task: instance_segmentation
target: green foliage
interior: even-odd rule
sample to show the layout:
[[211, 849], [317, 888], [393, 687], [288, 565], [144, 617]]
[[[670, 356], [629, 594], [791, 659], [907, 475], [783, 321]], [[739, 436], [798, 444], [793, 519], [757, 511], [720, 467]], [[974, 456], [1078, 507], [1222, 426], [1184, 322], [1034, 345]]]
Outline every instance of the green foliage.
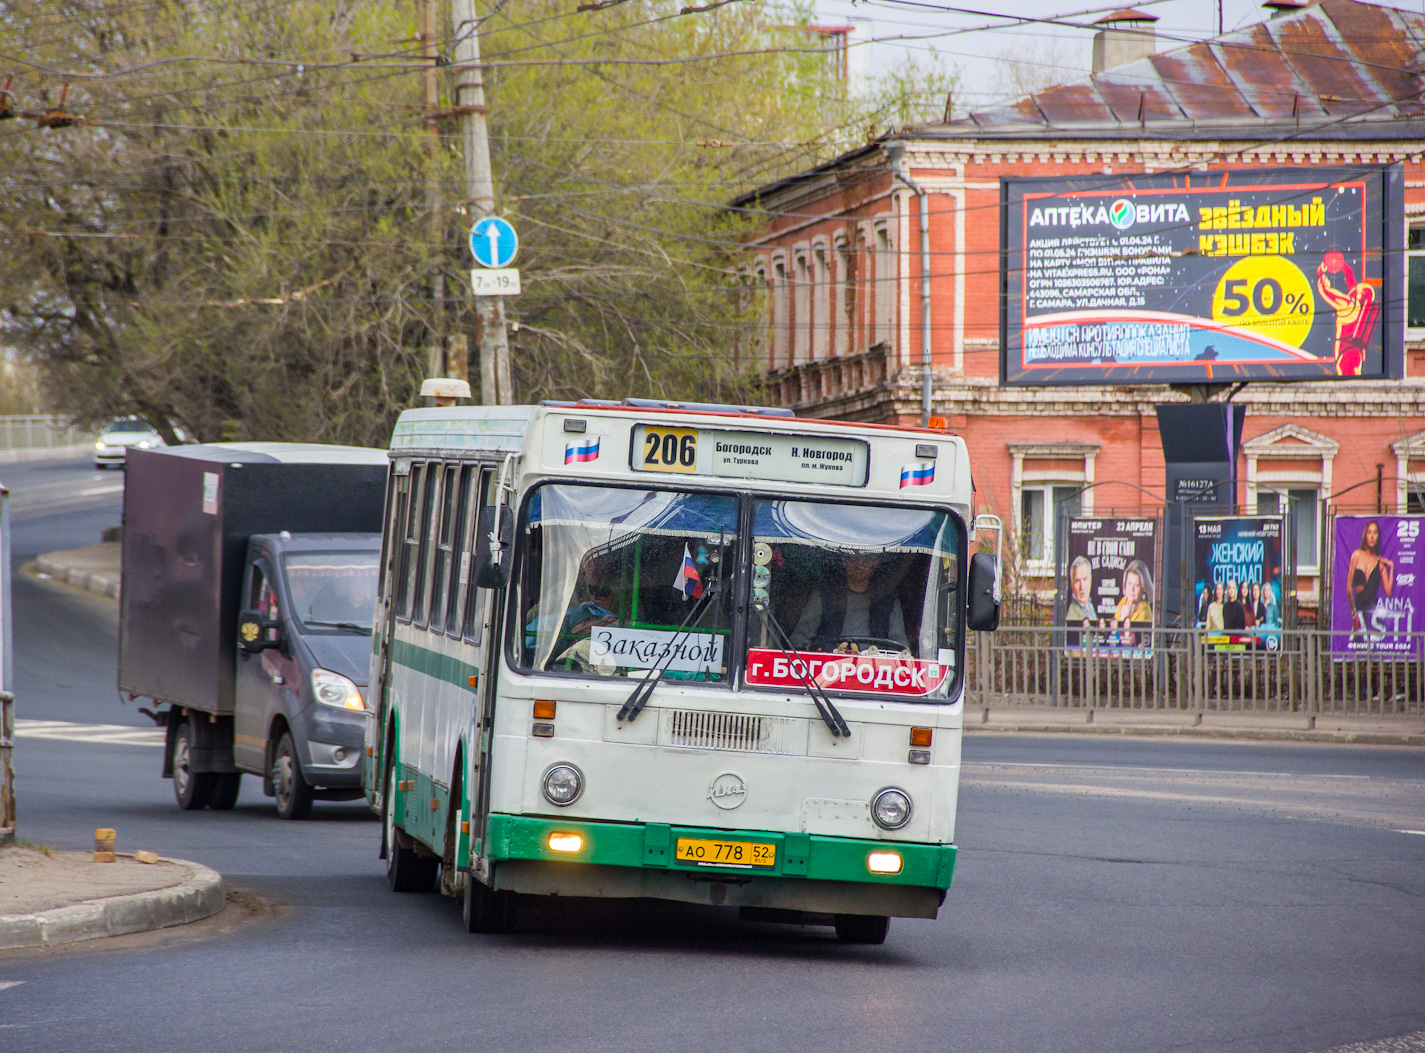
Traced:
[[[15, 63], [14, 106], [35, 112], [55, 107], [68, 80], [64, 110], [89, 121], [46, 131], [20, 119], [0, 126], [0, 175], [6, 198], [0, 232], [0, 338], [38, 366], [55, 407], [89, 422], [132, 412], [202, 437], [385, 443], [396, 413], [413, 403], [431, 345], [457, 331], [474, 334], [459, 123], [444, 120], [438, 141], [424, 133], [415, 3], [338, 0], [94, 3], [90, 0], [0, 0], [0, 53], [56, 70], [134, 73], [86, 80]], [[867, 129], [912, 119], [923, 72], [881, 78], [869, 99], [848, 98], [823, 40], [805, 29], [806, 13], [742, 3], [681, 17], [681, 2], [638, 0], [580, 14], [571, 0], [532, 0], [490, 10], [481, 24], [498, 206], [521, 230], [524, 295], [508, 302], [517, 393], [523, 399], [637, 395], [733, 399], [747, 394], [762, 306], [734, 277], [753, 218], [724, 208], [735, 194], [864, 142]], [[448, 5], [436, 4], [442, 54], [451, 53]], [[453, 108], [454, 77], [441, 75], [441, 107]]]

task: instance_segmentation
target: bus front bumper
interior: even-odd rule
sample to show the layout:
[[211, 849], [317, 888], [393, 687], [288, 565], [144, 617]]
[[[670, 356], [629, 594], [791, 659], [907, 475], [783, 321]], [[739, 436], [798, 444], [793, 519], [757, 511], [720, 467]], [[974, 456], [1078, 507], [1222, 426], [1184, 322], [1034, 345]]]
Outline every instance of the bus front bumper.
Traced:
[[[934, 918], [951, 882], [957, 850], [955, 845], [868, 840], [797, 833], [734, 831], [664, 825], [571, 821], [496, 813], [489, 816], [486, 855], [493, 887], [529, 894], [621, 898], [649, 898], [718, 905], [802, 911]], [[775, 853], [771, 865], [729, 865], [679, 860], [679, 845], [692, 842], [771, 846]], [[577, 851], [556, 851], [550, 842], [572, 847], [577, 837]]]

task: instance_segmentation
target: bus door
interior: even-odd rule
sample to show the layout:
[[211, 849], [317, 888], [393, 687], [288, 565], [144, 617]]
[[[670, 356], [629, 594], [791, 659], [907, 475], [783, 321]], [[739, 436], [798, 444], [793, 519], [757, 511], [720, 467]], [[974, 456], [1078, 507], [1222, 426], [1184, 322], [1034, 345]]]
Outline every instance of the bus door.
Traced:
[[392, 651], [402, 588], [410, 555], [410, 521], [415, 518], [416, 510], [410, 508], [414, 476], [418, 488], [421, 468], [413, 469], [410, 461], [397, 461], [393, 467], [391, 495], [387, 505], [386, 542], [379, 581], [384, 583], [378, 615], [378, 668], [372, 670], [369, 705], [374, 706], [374, 753], [371, 785], [380, 793], [386, 792], [381, 780], [388, 763], [386, 733], [390, 703], [389, 696], [392, 674]]
[[496, 612], [501, 609], [504, 591], [476, 587], [473, 568], [480, 532], [493, 529], [483, 510], [502, 499], [496, 466], [480, 465], [477, 485], [472, 488], [471, 504], [467, 521], [471, 523], [471, 531], [463, 550], [461, 576], [463, 591], [463, 638], [471, 647], [471, 666], [477, 671], [475, 685], [470, 692], [470, 757], [466, 767], [470, 781], [468, 791], [472, 854], [476, 843], [480, 842], [482, 856], [488, 803], [490, 756], [493, 743], [492, 731], [499, 665], [500, 629]]

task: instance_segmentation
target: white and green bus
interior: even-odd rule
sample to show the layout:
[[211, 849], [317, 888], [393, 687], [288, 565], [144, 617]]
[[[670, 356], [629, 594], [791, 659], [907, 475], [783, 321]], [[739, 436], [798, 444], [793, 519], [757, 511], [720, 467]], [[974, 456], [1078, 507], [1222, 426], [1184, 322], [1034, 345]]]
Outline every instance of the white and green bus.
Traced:
[[516, 407], [451, 407], [405, 411], [393, 434], [365, 751], [365, 794], [383, 820], [382, 851], [392, 889], [462, 895], [470, 931], [506, 930], [524, 897], [648, 898], [739, 907], [750, 918], [832, 924], [844, 942], [882, 942], [891, 916], [935, 918], [954, 872], [966, 629], [993, 629], [998, 619], [997, 556], [971, 553], [971, 479], [965, 441], [942, 432], [795, 418], [784, 411], [629, 400]]

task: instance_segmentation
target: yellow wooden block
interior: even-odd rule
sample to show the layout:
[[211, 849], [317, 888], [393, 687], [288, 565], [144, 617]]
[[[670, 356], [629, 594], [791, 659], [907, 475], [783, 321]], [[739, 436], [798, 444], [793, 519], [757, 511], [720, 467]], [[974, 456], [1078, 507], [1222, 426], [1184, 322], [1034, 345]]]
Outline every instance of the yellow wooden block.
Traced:
[[97, 863], [111, 863], [116, 861], [116, 854], [113, 850], [104, 851], [96, 850], [94, 853], [94, 861]]
[[160, 860], [156, 853], [144, 850], [135, 851], [134, 857], [137, 862], [147, 864], [155, 864]]
[[96, 841], [104, 840], [113, 842], [116, 838], [116, 830], [112, 828], [100, 828], [95, 830], [95, 837]]

